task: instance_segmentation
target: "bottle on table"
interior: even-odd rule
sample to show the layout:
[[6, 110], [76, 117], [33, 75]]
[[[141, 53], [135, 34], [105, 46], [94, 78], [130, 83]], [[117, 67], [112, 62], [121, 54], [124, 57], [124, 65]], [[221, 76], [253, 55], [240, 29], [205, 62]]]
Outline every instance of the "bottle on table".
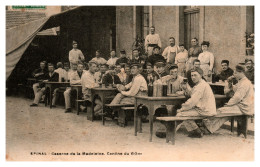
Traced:
[[151, 96], [149, 97], [153, 96], [153, 92], [154, 86], [153, 88], [153, 83], [149, 78], [148, 89], [148, 96]]
[[163, 81], [162, 84], [162, 96], [167, 96], [167, 89], [168, 89], [166, 81]]

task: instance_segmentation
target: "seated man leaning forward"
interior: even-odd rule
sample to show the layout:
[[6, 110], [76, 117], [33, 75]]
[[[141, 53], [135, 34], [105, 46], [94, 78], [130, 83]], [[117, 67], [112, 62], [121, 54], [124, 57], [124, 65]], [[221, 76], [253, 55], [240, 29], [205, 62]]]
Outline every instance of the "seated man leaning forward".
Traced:
[[59, 76], [59, 74], [54, 71], [54, 65], [50, 63], [48, 65], [48, 73], [45, 74], [43, 78], [44, 78], [43, 83], [42, 81], [39, 85], [39, 87], [35, 95], [35, 97], [33, 103], [29, 106], [33, 107], [38, 106], [38, 104], [43, 95], [46, 91], [45, 86], [45, 82], [58, 82]]
[[[91, 89], [99, 87], [99, 84], [95, 79], [94, 75], [97, 69], [97, 63], [94, 61], [90, 61], [88, 65], [89, 65], [89, 70], [83, 74], [83, 76], [81, 78], [82, 91], [84, 100], [91, 102], [92, 102], [91, 95]], [[95, 98], [93, 102], [95, 106], [94, 109], [94, 117], [99, 116], [102, 112], [102, 103], [100, 99], [101, 98]], [[86, 109], [86, 107], [82, 106], [80, 106], [80, 107], [82, 111]]]
[[135, 63], [131, 65], [131, 73], [133, 76], [133, 81], [128, 84], [124, 86], [122, 85], [118, 85], [117, 88], [119, 92], [110, 104], [133, 104], [134, 102], [134, 96], [147, 96], [147, 83], [143, 76], [140, 73], [140, 64], [136, 63]]
[[[231, 87], [231, 91], [235, 91], [233, 96], [224, 107], [219, 108], [217, 111], [219, 113], [232, 113], [236, 114], [236, 113], [240, 114], [249, 115], [253, 115], [254, 113], [254, 90], [253, 86], [251, 82], [245, 75], [245, 69], [242, 65], [237, 65], [233, 75], [238, 80], [237, 84]], [[208, 122], [205, 122], [209, 131], [209, 132], [213, 133], [221, 127], [225, 122], [229, 120], [229, 118], [225, 117], [223, 118], [213, 118], [208, 120]], [[244, 120], [238, 120], [238, 123], [241, 124], [246, 123], [242, 121]]]
[[[202, 116], [212, 116], [216, 115], [216, 107], [215, 98], [211, 88], [207, 82], [202, 79], [203, 73], [202, 69], [198, 68], [197, 69], [193, 69], [191, 72], [191, 76], [192, 80], [195, 84], [195, 85], [192, 90], [187, 84], [183, 84], [182, 86], [185, 91], [185, 94], [192, 96], [184, 103], [182, 105], [181, 109], [177, 110], [177, 116], [187, 116], [191, 117]], [[200, 138], [203, 136], [203, 132], [199, 127], [194, 120], [185, 120], [187, 121], [183, 121], [183, 123], [188, 131], [189, 133], [189, 137], [195, 137]]]
[[89, 70], [82, 75], [81, 80], [82, 89], [83, 97], [84, 99], [90, 101], [91, 103], [91, 89], [94, 88], [99, 87], [99, 83], [96, 82], [95, 79], [94, 75], [96, 71], [97, 67], [97, 63], [94, 61], [90, 61], [88, 65], [89, 65]]
[[[87, 71], [83, 70], [83, 65], [84, 64], [80, 63], [77, 65], [78, 64], [73, 64], [72, 67], [72, 72], [71, 70], [69, 78], [70, 80], [70, 85], [80, 85], [81, 83], [81, 79], [84, 74]], [[65, 113], [70, 113], [71, 111], [71, 87], [67, 87], [66, 91], [64, 92], [65, 106]]]

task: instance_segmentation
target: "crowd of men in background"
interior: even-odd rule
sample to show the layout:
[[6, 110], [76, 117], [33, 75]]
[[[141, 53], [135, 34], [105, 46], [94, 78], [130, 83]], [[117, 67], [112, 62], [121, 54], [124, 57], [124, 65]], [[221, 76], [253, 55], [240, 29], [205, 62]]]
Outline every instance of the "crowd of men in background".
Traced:
[[[210, 116], [217, 114], [215, 100], [213, 93], [208, 83], [214, 81], [221, 81], [226, 83], [225, 93], [232, 94], [230, 101], [222, 108], [218, 111], [229, 112], [231, 107], [232, 112], [240, 112], [248, 114], [252, 113], [252, 107], [254, 93], [253, 89], [254, 79], [254, 64], [252, 60], [245, 60], [245, 67], [238, 64], [234, 70], [229, 67], [229, 60], [221, 60], [222, 71], [218, 72], [214, 69], [214, 55], [208, 50], [210, 45], [209, 41], [203, 41], [200, 46], [196, 37], [191, 40], [191, 47], [187, 51], [183, 44], [176, 45], [174, 37], [169, 37], [169, 44], [161, 54], [161, 45], [160, 36], [155, 33], [155, 27], [150, 27], [150, 33], [145, 40], [145, 50], [146, 54], [140, 54], [139, 49], [133, 49], [131, 57], [127, 56], [126, 51], [122, 49], [118, 57], [115, 50], [111, 50], [109, 60], [104, 59], [100, 50], [96, 50], [96, 54], [94, 58], [86, 64], [84, 55], [77, 47], [77, 42], [73, 41], [73, 48], [69, 53], [69, 62], [64, 63], [58, 62], [56, 68], [53, 64], [48, 63], [48, 69], [45, 68], [46, 62], [40, 62], [40, 68], [34, 71], [33, 75], [37, 80], [33, 87], [35, 98], [31, 106], [38, 106], [44, 95], [45, 91], [44, 82], [49, 81], [63, 82], [68, 81], [70, 85], [81, 84], [82, 88], [83, 98], [90, 102], [95, 104], [94, 113], [97, 118], [105, 113], [102, 110], [102, 103], [98, 97], [92, 102], [91, 99], [91, 89], [97, 87], [115, 87], [119, 92], [110, 104], [134, 103], [134, 96], [147, 96], [148, 85], [153, 84], [158, 80], [160, 80], [168, 85], [167, 93], [172, 94], [188, 95], [189, 99], [177, 109], [177, 115], [193, 116], [202, 115]], [[71, 112], [71, 87], [64, 88], [55, 88], [53, 95], [52, 106], [55, 107], [58, 96], [58, 90], [64, 89], [64, 93], [66, 113]], [[184, 121], [184, 125], [190, 133], [190, 137], [202, 137], [204, 132], [197, 125], [194, 121]], [[214, 119], [204, 123], [207, 130], [212, 133], [220, 127], [226, 120]], [[187, 77], [187, 83], [183, 81]], [[83, 105], [82, 110], [85, 109]]]

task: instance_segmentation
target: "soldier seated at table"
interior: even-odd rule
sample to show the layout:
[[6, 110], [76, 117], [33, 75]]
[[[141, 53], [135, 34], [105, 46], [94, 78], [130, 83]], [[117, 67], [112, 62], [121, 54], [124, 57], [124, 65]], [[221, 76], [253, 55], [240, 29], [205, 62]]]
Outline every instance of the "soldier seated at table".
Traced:
[[48, 71], [46, 68], [46, 64], [43, 60], [41, 63], [40, 61], [40, 68], [37, 69], [33, 71], [32, 76], [36, 79], [36, 83], [33, 84], [33, 88], [34, 94], [35, 96], [37, 92], [39, 87], [39, 82], [40, 84], [41, 80], [43, 80], [45, 75], [49, 72]]
[[154, 70], [154, 66], [150, 63], [148, 62], [146, 65], [147, 72], [145, 76], [144, 77], [149, 85], [149, 83], [152, 84], [153, 84], [153, 82], [157, 80], [158, 78], [159, 80], [159, 76]]
[[222, 71], [221, 70], [220, 74], [216, 75], [215, 81], [216, 80], [220, 80], [224, 82], [225, 81], [231, 76], [232, 76], [234, 72], [229, 66], [229, 61], [227, 60], [223, 60], [221, 61]]
[[102, 84], [103, 79], [105, 75], [108, 71], [109, 66], [106, 64], [100, 64], [99, 67], [100, 65], [100, 70], [94, 74], [95, 79], [95, 83], [96, 82], [100, 84]]
[[[216, 106], [215, 97], [210, 86], [206, 81], [202, 79], [203, 73], [202, 69], [198, 68], [196, 69], [191, 70], [191, 76], [192, 80], [195, 84], [195, 86], [191, 89], [187, 84], [183, 84], [182, 87], [185, 91], [185, 94], [189, 95], [191, 97], [184, 103], [183, 103], [181, 108], [177, 110], [177, 115], [175, 116], [187, 116], [191, 117], [202, 116], [213, 116], [217, 114], [216, 110]], [[203, 126], [203, 129], [197, 125], [195, 121], [193, 120], [185, 120], [187, 121], [183, 121], [183, 123], [188, 131], [189, 133], [189, 137], [201, 138], [205, 132]]]
[[[91, 94], [91, 90], [92, 88], [96, 88], [100, 86], [101, 85], [97, 82], [96, 81], [94, 75], [97, 69], [98, 64], [94, 61], [90, 61], [88, 65], [89, 66], [89, 70], [86, 72], [84, 74], [81, 78], [82, 91], [83, 95], [83, 99], [87, 101], [88, 102], [92, 103]], [[101, 102], [97, 101], [94, 98], [94, 102], [93, 102], [95, 106], [94, 109], [94, 113], [95, 115], [95, 111], [99, 111]], [[82, 111], [86, 110], [86, 107], [82, 105], [80, 107]], [[103, 79], [104, 81], [104, 78]], [[101, 106], [102, 108], [102, 105]]]
[[125, 65], [124, 70], [126, 74], [125, 82], [121, 83], [124, 85], [128, 84], [132, 81], [133, 77], [133, 75], [131, 73], [130, 67], [127, 63], [127, 65]]
[[[107, 88], [107, 86], [116, 87], [116, 85], [121, 84], [120, 78], [119, 78], [117, 74], [116, 76], [116, 71], [115, 66], [110, 66], [108, 71], [104, 76], [102, 81], [102, 85], [103, 83]], [[103, 108], [102, 102], [100, 97], [95, 97], [95, 102], [94, 100], [95, 105], [94, 110], [94, 115], [96, 118], [96, 119], [100, 117], [98, 116], [101, 116]], [[119, 66], [121, 67], [120, 64]]]
[[[81, 83], [81, 78], [86, 71], [84, 70], [83, 69], [83, 64], [81, 63], [77, 64], [79, 65], [75, 64], [72, 64], [72, 69], [73, 71], [69, 74], [70, 84], [71, 85], [80, 85]], [[64, 91], [65, 107], [65, 113], [67, 113], [71, 112], [71, 87], [67, 87], [65, 93]]]
[[143, 76], [140, 73], [140, 64], [136, 63], [132, 63], [134, 64], [131, 64], [131, 73], [133, 76], [133, 81], [128, 84], [124, 86], [122, 85], [118, 85], [117, 88], [119, 92], [110, 104], [134, 104], [134, 96], [147, 96], [147, 83]]
[[121, 83], [119, 76], [117, 75], [116, 74], [115, 66], [110, 66], [108, 72], [104, 75], [103, 79], [102, 84], [106, 84], [104, 85], [108, 86], [110, 85], [115, 87], [117, 83], [118, 84], [122, 84]]
[[[57, 69], [55, 70], [54, 71], [59, 74], [59, 81], [57, 82], [67, 82], [68, 78], [68, 73], [64, 68], [63, 70], [63, 66], [62, 62], [58, 62], [57, 65]], [[66, 88], [64, 87], [58, 87], [60, 88], [55, 88], [54, 90], [52, 103], [52, 107], [56, 107], [56, 105], [55, 105], [57, 100], [59, 97], [58, 91], [63, 90], [64, 92]]]
[[[197, 69], [200, 68], [200, 60], [196, 59], [193, 61], [193, 67], [189, 70], [186, 72], [186, 76], [188, 81], [189, 86], [192, 88], [196, 85], [192, 80], [191, 74], [191, 70]], [[203, 76], [202, 79], [204, 79], [206, 81]]]
[[[237, 114], [235, 113], [241, 114], [248, 115], [250, 116], [254, 114], [254, 89], [252, 84], [249, 79], [245, 76], [245, 69], [242, 65], [237, 65], [234, 72], [234, 77], [239, 81], [236, 85], [231, 87], [230, 91], [234, 91], [234, 94], [232, 98], [222, 107], [218, 109], [217, 110], [218, 113]], [[219, 129], [223, 124], [229, 120], [231, 119], [227, 117], [223, 117], [225, 118], [212, 118], [205, 122], [207, 129], [210, 133], [213, 133]], [[246, 124], [246, 120], [238, 119], [238, 124], [242, 125], [242, 126]]]
[[169, 69], [170, 74], [166, 76], [162, 77], [162, 81], [163, 83], [166, 82], [168, 90], [167, 91], [168, 94], [176, 94], [176, 93], [180, 95], [183, 95], [183, 91], [182, 90], [181, 85], [184, 79], [185, 78], [179, 75], [178, 74], [178, 66], [175, 64], [173, 64]]
[[[179, 75], [178, 74], [178, 66], [175, 64], [173, 64], [173, 65], [169, 67], [170, 74], [161, 78], [162, 82], [162, 83], [167, 84], [167, 89], [168, 87], [167, 94], [174, 94], [183, 95], [184, 93], [182, 90], [183, 77]], [[155, 114], [155, 116], [159, 117], [162, 116], [169, 116], [167, 115], [175, 116], [176, 114], [176, 112], [174, 112], [182, 106], [178, 105], [170, 105], [164, 106], [166, 105], [161, 105], [160, 107], [156, 109]], [[161, 125], [163, 124], [158, 124], [158, 126], [156, 132], [156, 136], [161, 138], [165, 138], [166, 136], [166, 131], [165, 126]], [[175, 113], [172, 113], [173, 112]]]
[[66, 70], [62, 68], [64, 67], [63, 66], [62, 62], [58, 62], [57, 65], [57, 69], [55, 70], [54, 71], [59, 74], [59, 82], [64, 82], [68, 80], [68, 74]]
[[[39, 87], [35, 96], [33, 103], [30, 105], [31, 107], [38, 106], [38, 104], [41, 98], [45, 92], [46, 91], [44, 82], [48, 82], [46, 81], [53, 82], [58, 82], [59, 76], [59, 74], [55, 72], [54, 71], [54, 65], [50, 63], [48, 65], [48, 72], [49, 73], [45, 74], [43, 82], [42, 81], [39, 85]], [[50, 93], [52, 93], [51, 91]]]
[[250, 80], [253, 85], [254, 83], [254, 64], [253, 60], [249, 59], [246, 59], [245, 61], [245, 65], [246, 69], [245, 72], [245, 76]]
[[165, 60], [160, 60], [156, 62], [155, 65], [155, 70], [157, 73], [159, 77], [160, 78], [168, 75], [168, 74], [165, 70], [166, 63]]
[[89, 70], [82, 75], [81, 80], [82, 89], [83, 97], [84, 99], [90, 101], [91, 103], [91, 89], [94, 88], [99, 87], [99, 85], [95, 80], [95, 79], [94, 75], [97, 69], [98, 64], [94, 61], [90, 61], [88, 64], [89, 68]]
[[64, 65], [64, 70], [67, 72], [71, 71], [70, 70], [70, 63], [69, 62], [65, 62]]
[[115, 67], [115, 70], [116, 74], [119, 78], [122, 84], [125, 80], [126, 76], [126, 75], [124, 71], [124, 67], [123, 69], [122, 66], [119, 64], [118, 63]]

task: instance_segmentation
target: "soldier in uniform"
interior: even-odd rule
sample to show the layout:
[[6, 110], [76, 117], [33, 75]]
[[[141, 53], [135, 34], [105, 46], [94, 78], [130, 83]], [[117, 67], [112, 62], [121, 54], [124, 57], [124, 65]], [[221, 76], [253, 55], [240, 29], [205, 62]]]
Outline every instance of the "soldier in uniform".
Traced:
[[85, 58], [81, 50], [78, 49], [78, 45], [76, 41], [72, 41], [74, 42], [72, 44], [73, 48], [69, 53], [69, 57], [70, 65], [71, 67], [73, 62], [74, 63], [82, 62], [86, 59]]
[[145, 41], [145, 50], [148, 54], [148, 57], [152, 55], [154, 45], [155, 46], [159, 46], [161, 48], [162, 45], [161, 44], [160, 36], [157, 34], [155, 34], [155, 27], [153, 26], [151, 27], [150, 28], [150, 34], [146, 36]]

